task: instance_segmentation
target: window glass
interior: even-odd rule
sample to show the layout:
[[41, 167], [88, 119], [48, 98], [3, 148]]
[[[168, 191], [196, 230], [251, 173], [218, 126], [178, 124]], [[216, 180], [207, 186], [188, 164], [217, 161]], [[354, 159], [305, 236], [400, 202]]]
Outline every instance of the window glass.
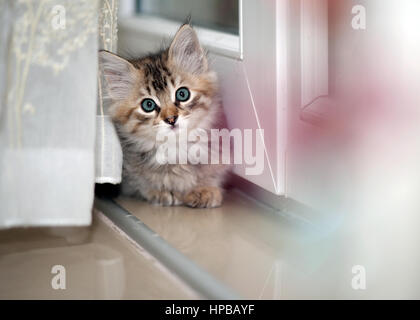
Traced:
[[239, 34], [239, 19], [238, 0], [137, 0], [136, 9], [137, 13], [153, 15], [180, 22], [184, 22], [189, 15], [191, 15], [191, 21], [193, 25], [217, 30], [233, 34]]

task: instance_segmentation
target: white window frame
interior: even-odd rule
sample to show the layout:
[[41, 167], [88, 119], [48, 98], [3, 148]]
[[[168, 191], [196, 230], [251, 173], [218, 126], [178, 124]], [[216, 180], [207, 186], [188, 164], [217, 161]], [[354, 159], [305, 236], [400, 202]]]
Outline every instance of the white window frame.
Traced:
[[328, 10], [328, 0], [300, 0], [300, 45], [301, 59], [300, 63], [301, 77], [301, 104], [300, 119], [316, 126], [326, 120], [327, 115], [334, 106], [334, 103], [329, 96], [329, 50], [328, 43], [329, 39]]
[[[256, 134], [256, 129], [264, 129], [264, 139], [260, 140], [264, 146], [265, 161], [263, 174], [251, 176], [245, 174], [245, 165], [235, 165], [234, 173], [277, 195], [285, 195], [286, 127], [287, 112], [289, 101], [289, 72], [288, 68], [289, 32], [289, 10], [290, 0], [269, 1], [249, 0], [239, 0], [239, 36], [198, 27], [196, 29], [202, 45], [208, 50], [212, 68], [219, 74], [223, 103], [228, 125], [232, 129], [254, 129], [253, 140], [263, 138]], [[162, 46], [162, 42], [171, 38], [179, 27], [179, 23], [175, 23], [167, 20], [150, 16], [133, 14], [119, 16], [119, 46], [132, 54], [144, 54], [152, 52]], [[125, 1], [121, 1], [122, 12], [127, 13]], [[124, 56], [125, 52], [119, 52]]]

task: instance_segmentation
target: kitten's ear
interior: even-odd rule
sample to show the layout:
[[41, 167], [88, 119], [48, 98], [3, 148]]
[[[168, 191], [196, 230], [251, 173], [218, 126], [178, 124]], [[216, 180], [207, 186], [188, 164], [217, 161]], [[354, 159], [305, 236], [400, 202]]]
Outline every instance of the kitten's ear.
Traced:
[[131, 94], [136, 82], [138, 79], [138, 73], [136, 68], [128, 61], [118, 56], [107, 51], [99, 51], [99, 67], [106, 82], [105, 86], [107, 91], [104, 98], [108, 97], [114, 100], [123, 100], [128, 98]]
[[184, 24], [178, 31], [175, 36], [170, 46], [169, 51], [169, 59], [175, 64], [182, 69], [193, 74], [200, 74], [207, 71], [208, 66], [207, 61], [206, 55], [204, 51], [200, 45], [198, 38], [195, 32], [189, 24]]

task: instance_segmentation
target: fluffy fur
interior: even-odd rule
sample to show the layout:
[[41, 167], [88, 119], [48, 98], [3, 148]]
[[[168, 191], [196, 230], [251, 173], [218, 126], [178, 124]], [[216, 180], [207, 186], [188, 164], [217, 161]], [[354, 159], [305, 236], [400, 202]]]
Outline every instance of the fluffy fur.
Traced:
[[[228, 169], [227, 165], [203, 164], [159, 164], [156, 159], [156, 153], [160, 144], [156, 139], [157, 134], [172, 131], [179, 135], [179, 128], [187, 128], [188, 132], [201, 128], [209, 132], [213, 128], [217, 128], [222, 111], [218, 93], [217, 78], [215, 73], [209, 70], [206, 55], [199, 42], [194, 30], [187, 23], [179, 29], [169, 48], [158, 53], [137, 59], [128, 61], [106, 51], [100, 51], [100, 67], [106, 81], [109, 97], [114, 101], [109, 110], [120, 138], [124, 154], [122, 192], [127, 195], [143, 197], [152, 203], [163, 205], [178, 205], [183, 204], [193, 207], [207, 208], [221, 205], [223, 197], [222, 186]], [[181, 87], [187, 87], [191, 94], [187, 101], [181, 102], [175, 99], [175, 91]], [[157, 110], [147, 113], [140, 106], [144, 98], [151, 98], [158, 106]], [[174, 117], [178, 117], [175, 127], [164, 121]], [[210, 155], [209, 145], [204, 143], [199, 146], [208, 149]]]

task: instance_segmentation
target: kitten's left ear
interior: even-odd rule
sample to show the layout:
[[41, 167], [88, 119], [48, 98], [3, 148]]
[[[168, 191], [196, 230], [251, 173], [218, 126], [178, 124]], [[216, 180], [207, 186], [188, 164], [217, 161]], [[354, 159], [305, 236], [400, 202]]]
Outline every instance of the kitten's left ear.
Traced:
[[200, 74], [206, 72], [208, 68], [208, 65], [206, 55], [204, 51], [200, 45], [198, 38], [195, 32], [189, 24], [185, 24], [179, 29], [174, 38], [170, 46], [169, 51], [169, 59], [174, 63], [180, 68], [184, 70], [193, 74]]

